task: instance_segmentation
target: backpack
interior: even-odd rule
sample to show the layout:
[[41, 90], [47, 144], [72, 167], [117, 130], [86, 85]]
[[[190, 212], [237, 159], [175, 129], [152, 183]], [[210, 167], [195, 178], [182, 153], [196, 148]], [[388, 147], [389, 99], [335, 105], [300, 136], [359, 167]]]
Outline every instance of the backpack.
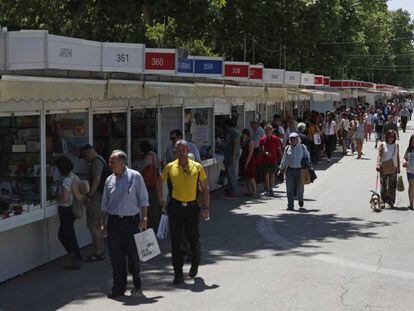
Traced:
[[98, 157], [94, 159], [93, 158], [92, 162], [98, 159], [99, 160], [104, 164], [101, 175], [100, 183], [97, 189], [100, 193], [103, 193], [105, 185], [106, 179], [113, 173], [112, 171], [106, 163], [101, 157]]

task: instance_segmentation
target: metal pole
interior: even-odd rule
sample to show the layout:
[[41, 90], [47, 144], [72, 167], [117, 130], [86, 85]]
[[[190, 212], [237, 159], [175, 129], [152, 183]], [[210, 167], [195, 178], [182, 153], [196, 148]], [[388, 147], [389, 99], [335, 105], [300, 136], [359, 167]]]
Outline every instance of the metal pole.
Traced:
[[247, 37], [245, 34], [244, 39], [244, 62], [246, 62], [247, 52]]
[[253, 37], [253, 52], [252, 63], [255, 64], [255, 40]]
[[279, 67], [277, 68], [281, 69], [282, 59], [282, 45], [280, 46], [279, 55]]
[[284, 68], [286, 71], [286, 45], [284, 45]]

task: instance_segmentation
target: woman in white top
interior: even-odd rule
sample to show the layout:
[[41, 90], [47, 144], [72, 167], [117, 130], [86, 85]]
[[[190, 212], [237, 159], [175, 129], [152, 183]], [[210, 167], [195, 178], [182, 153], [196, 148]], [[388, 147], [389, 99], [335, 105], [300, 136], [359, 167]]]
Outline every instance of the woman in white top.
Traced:
[[414, 209], [413, 207], [414, 195], [414, 136], [413, 134], [410, 138], [409, 145], [404, 155], [404, 160], [403, 167], [405, 167], [407, 171], [407, 178], [409, 186], [408, 190], [409, 204], [408, 208], [412, 210]]
[[364, 117], [364, 124], [365, 140], [368, 141], [368, 139], [371, 140], [371, 136], [373, 129], [374, 125], [373, 122], [374, 116], [372, 110], [372, 108], [368, 108], [368, 109]]
[[339, 137], [342, 144], [343, 151], [343, 155], [346, 155], [347, 153], [347, 146], [349, 135], [350, 125], [350, 121], [348, 120], [348, 116], [347, 112], [343, 112], [342, 115], [341, 121], [339, 127]]
[[325, 147], [325, 152], [327, 157], [327, 161], [330, 162], [332, 154], [335, 149], [336, 145], [336, 134], [337, 136], [336, 127], [336, 123], [333, 119], [333, 118], [332, 114], [328, 112], [326, 115], [326, 119], [324, 123], [323, 130], [324, 143]]
[[[397, 133], [393, 130], [389, 130], [385, 135], [385, 140], [381, 144], [379, 150], [377, 162], [377, 171], [380, 172], [381, 186], [381, 207], [393, 207], [395, 203], [396, 192], [397, 182], [397, 176], [400, 172], [400, 167], [399, 146], [396, 142], [397, 138]], [[391, 168], [390, 172], [387, 172], [390, 166]]]
[[58, 190], [57, 200], [59, 205], [58, 209], [58, 213], [60, 221], [60, 226], [58, 232], [58, 237], [69, 256], [70, 264], [67, 268], [72, 270], [80, 268], [81, 254], [80, 255], [79, 245], [76, 236], [74, 225], [75, 217], [72, 210], [72, 206], [74, 198], [74, 194], [72, 188], [73, 181], [72, 176], [73, 164], [71, 160], [64, 156], [62, 156], [56, 159], [56, 166], [63, 178]]
[[357, 159], [361, 159], [364, 139], [365, 134], [364, 129], [363, 115], [361, 114], [356, 117], [355, 118], [355, 128], [354, 137], [356, 141], [357, 147], [357, 152], [358, 154]]

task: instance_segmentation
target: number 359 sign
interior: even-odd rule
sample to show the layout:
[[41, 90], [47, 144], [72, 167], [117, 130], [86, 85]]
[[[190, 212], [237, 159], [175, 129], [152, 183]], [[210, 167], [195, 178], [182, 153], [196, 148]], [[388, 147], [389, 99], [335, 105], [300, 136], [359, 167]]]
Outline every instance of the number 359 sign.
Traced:
[[175, 74], [176, 68], [176, 53], [174, 49], [145, 49], [145, 73], [168, 74]]

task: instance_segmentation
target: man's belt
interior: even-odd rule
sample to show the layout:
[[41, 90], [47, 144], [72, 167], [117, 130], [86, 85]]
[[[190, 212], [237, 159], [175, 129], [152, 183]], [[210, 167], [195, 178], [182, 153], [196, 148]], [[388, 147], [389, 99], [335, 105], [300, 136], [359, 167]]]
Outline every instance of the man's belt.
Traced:
[[196, 200], [188, 202], [184, 202], [177, 200], [173, 198], [171, 198], [171, 202], [174, 204], [185, 207], [188, 207], [198, 205], [198, 202]]

